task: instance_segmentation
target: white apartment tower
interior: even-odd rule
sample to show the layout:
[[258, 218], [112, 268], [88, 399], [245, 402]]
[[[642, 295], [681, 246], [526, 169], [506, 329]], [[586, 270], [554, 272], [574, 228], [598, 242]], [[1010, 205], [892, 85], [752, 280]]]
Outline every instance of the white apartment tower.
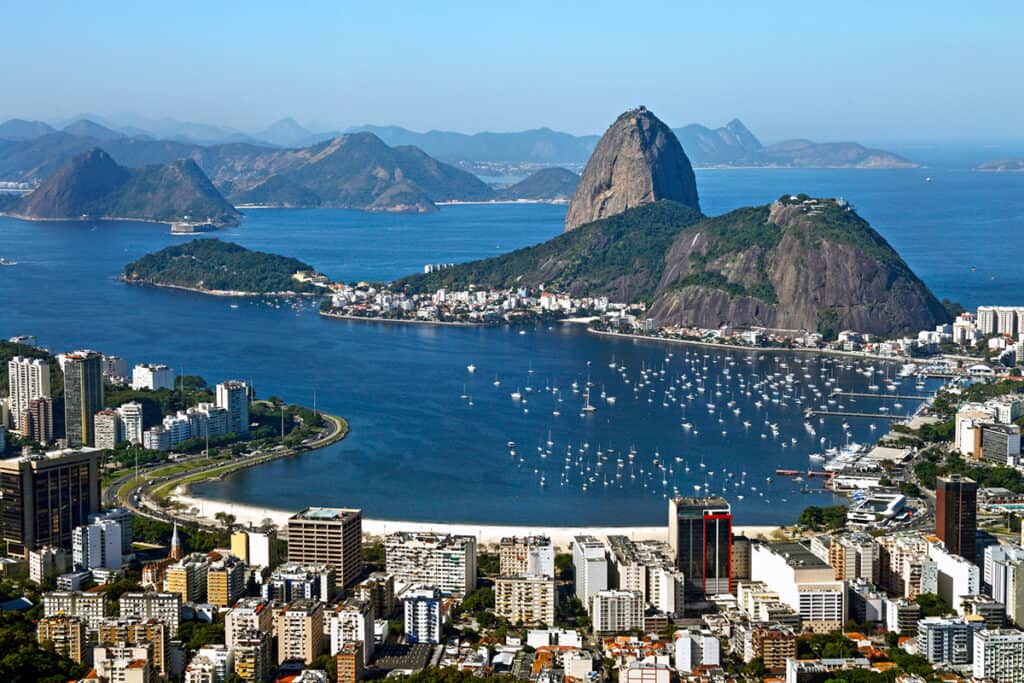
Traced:
[[225, 409], [228, 413], [228, 432], [246, 436], [249, 432], [249, 406], [248, 387], [246, 383], [238, 380], [232, 380], [221, 383], [216, 386], [216, 403], [218, 407]]
[[25, 412], [29, 410], [29, 402], [33, 399], [42, 397], [47, 398], [51, 397], [49, 366], [45, 360], [37, 358], [30, 358], [17, 356], [8, 361], [10, 409], [13, 421], [17, 425]]

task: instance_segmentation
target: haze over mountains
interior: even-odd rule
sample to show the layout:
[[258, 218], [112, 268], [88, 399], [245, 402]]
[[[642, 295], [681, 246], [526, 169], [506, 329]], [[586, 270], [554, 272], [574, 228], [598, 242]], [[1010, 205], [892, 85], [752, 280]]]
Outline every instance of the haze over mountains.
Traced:
[[[588, 160], [600, 136], [595, 134], [578, 136], [545, 128], [513, 132], [484, 132], [473, 134], [444, 131], [415, 132], [399, 126], [363, 125], [332, 131], [313, 131], [290, 118], [281, 119], [260, 131], [249, 133], [207, 124], [148, 119], [126, 114], [108, 118], [90, 114], [77, 117], [57, 127], [41, 122], [13, 119], [0, 125], [0, 140], [26, 140], [62, 130], [76, 135], [89, 134], [81, 121], [100, 126], [104, 136], [144, 137], [188, 144], [211, 145], [246, 143], [260, 146], [305, 147], [348, 133], [370, 131], [390, 146], [413, 145], [441, 161], [463, 164], [482, 164], [582, 165]], [[854, 142], [819, 143], [801, 139], [789, 140], [766, 146], [738, 120], [734, 119], [725, 126], [716, 129], [693, 123], [674, 130], [695, 167], [716, 166], [848, 167], [868, 168], [916, 167], [913, 162], [890, 152], [865, 147]]]

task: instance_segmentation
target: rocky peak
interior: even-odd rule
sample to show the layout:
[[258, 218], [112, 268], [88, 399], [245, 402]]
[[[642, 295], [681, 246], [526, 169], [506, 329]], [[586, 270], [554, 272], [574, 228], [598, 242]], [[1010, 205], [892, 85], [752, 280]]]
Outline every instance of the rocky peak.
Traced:
[[565, 230], [569, 231], [584, 224], [621, 213], [627, 209], [665, 199], [676, 201], [699, 211], [698, 191], [692, 166], [675, 134], [649, 110], [642, 106], [621, 114], [600, 139], [581, 176], [566, 217]]

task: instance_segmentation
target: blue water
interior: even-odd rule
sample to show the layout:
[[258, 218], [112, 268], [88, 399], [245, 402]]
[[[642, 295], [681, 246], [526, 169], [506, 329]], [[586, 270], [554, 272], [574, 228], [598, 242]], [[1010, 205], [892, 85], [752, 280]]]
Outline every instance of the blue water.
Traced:
[[[275, 308], [252, 300], [233, 310], [226, 299], [124, 285], [116, 280], [125, 262], [180, 240], [159, 226], [131, 223], [28, 223], [0, 217], [0, 255], [20, 263], [0, 270], [0, 335], [33, 334], [55, 351], [87, 346], [137, 362], [159, 361], [215, 381], [236, 376], [253, 382], [259, 395], [276, 394], [310, 404], [349, 418], [353, 431], [344, 442], [328, 449], [251, 470], [196, 488], [201, 495], [276, 508], [298, 508], [308, 504], [360, 506], [368, 516], [403, 519], [552, 524], [651, 524], [665, 521], [665, 494], [707, 484], [719, 492], [726, 474], [739, 523], [790, 522], [805, 505], [832, 499], [824, 493], [799, 494], [800, 483], [763, 481], [777, 466], [803, 468], [821, 438], [838, 443], [847, 438], [838, 422], [815, 423], [814, 438], [803, 427], [802, 406], [767, 403], [760, 410], [739, 390], [737, 377], [797, 371], [798, 379], [822, 386], [822, 371], [851, 392], [868, 384], [864, 376], [809, 356], [808, 380], [793, 356], [755, 356], [698, 352], [688, 347], [601, 339], [570, 327], [541, 328], [522, 335], [508, 329], [456, 329], [321, 320], [312, 309]], [[967, 304], [1020, 302], [1024, 271], [1019, 265], [1024, 239], [1024, 174], [983, 174], [938, 166], [914, 171], [698, 171], [703, 210], [709, 215], [794, 192], [844, 196], [889, 239], [935, 293]], [[453, 206], [427, 216], [378, 215], [336, 210], [251, 210], [242, 225], [217, 235], [251, 247], [302, 258], [337, 279], [384, 280], [421, 270], [424, 263], [461, 261], [493, 255], [544, 240], [560, 232], [565, 208], [540, 205]], [[691, 401], [685, 411], [663, 394], [676, 377], [698, 372], [722, 383], [722, 397]], [[589, 372], [598, 412], [581, 419], [582, 397], [569, 384], [585, 382]], [[639, 393], [634, 392], [641, 366], [667, 370]], [[613, 476], [631, 446], [636, 448], [632, 478]], [[870, 440], [869, 420], [850, 420], [850, 439]], [[608, 365], [613, 356], [628, 367], [629, 386]], [[870, 411], [892, 399], [860, 399], [855, 408]], [[779, 438], [761, 438], [765, 420], [779, 424]], [[526, 396], [528, 413], [508, 396], [518, 385]], [[602, 386], [619, 400], [613, 407], [597, 398]], [[545, 447], [550, 429], [553, 454], [541, 460], [536, 446]], [[574, 456], [563, 487], [566, 448], [571, 442]], [[562, 390], [561, 416], [555, 417], [554, 386]], [[672, 475], [653, 470], [654, 451]], [[596, 478], [583, 492], [579, 469]], [[597, 448], [610, 458], [596, 469]], [[583, 459], [577, 451], [585, 440], [590, 445]], [[514, 461], [505, 443], [518, 443]], [[471, 362], [480, 368], [472, 376], [464, 368]], [[686, 419], [699, 435], [681, 429]], [[739, 417], [725, 405], [735, 399]], [[744, 487], [732, 486], [747, 471]]]

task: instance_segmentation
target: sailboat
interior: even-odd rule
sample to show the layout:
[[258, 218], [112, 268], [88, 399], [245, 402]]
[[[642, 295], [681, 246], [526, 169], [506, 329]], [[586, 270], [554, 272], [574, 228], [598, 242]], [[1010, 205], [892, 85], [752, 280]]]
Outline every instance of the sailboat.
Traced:
[[581, 410], [585, 413], [595, 412], [597, 408], [590, 404], [589, 398], [590, 392], [588, 388], [584, 393], [585, 402], [583, 407]]

